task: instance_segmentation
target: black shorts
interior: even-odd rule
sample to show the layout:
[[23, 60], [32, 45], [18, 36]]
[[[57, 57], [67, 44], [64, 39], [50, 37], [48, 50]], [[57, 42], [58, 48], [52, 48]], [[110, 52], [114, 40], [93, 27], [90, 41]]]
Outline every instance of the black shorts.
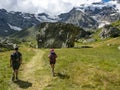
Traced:
[[50, 60], [50, 64], [55, 64], [56, 62], [56, 60]]
[[12, 66], [13, 70], [18, 70], [20, 66], [20, 63], [13, 63]]

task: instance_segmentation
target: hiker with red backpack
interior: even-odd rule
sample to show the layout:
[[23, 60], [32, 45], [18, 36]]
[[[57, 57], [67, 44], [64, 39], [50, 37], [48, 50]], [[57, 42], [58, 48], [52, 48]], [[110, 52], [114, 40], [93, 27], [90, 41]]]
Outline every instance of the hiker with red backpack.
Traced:
[[54, 77], [55, 75], [54, 70], [56, 61], [57, 55], [54, 50], [55, 49], [51, 49], [50, 52], [50, 54], [48, 55], [50, 63], [52, 69], [52, 73]]
[[10, 68], [11, 66], [13, 70], [12, 81], [16, 80], [14, 79], [18, 80], [18, 71], [20, 66], [22, 62], [22, 54], [18, 51], [18, 47], [17, 47], [13, 50], [16, 50], [11, 54], [10, 59]]

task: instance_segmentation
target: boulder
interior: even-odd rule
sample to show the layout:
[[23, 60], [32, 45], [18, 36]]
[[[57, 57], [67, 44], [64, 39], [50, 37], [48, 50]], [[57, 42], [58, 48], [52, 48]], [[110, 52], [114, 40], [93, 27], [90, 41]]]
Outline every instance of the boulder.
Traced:
[[112, 37], [116, 37], [120, 36], [120, 30], [117, 28], [110, 25], [106, 25], [106, 27], [105, 25], [99, 35], [102, 39]]
[[40, 31], [39, 29], [39, 34], [36, 35], [37, 42], [38, 44], [38, 48], [54, 48], [69, 47], [74, 47], [74, 43], [77, 37], [81, 34], [83, 34], [80, 32], [84, 32], [82, 31], [84, 30], [71, 24], [55, 23], [44, 23], [39, 27]]
[[120, 46], [118, 46], [118, 50], [120, 50]]
[[15, 44], [11, 41], [8, 39], [2, 39], [1, 41], [0, 39], [0, 44], [1, 50], [0, 51], [3, 51], [2, 48], [5, 48], [5, 50], [13, 50], [16, 45], [17, 47], [17, 44]]

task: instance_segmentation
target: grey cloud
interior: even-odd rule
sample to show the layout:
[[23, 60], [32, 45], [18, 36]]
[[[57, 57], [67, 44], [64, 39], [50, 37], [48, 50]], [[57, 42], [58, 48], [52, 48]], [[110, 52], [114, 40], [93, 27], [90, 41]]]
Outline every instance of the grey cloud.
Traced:
[[[70, 10], [75, 6], [73, 5], [79, 5], [79, 1], [80, 3], [83, 2], [88, 1], [92, 2], [95, 0], [72, 0], [74, 1], [70, 0], [56, 0], [58, 1], [54, 0], [3, 0], [5, 1], [1, 0], [0, 1], [0, 8], [3, 8], [9, 11], [19, 11], [33, 13], [39, 13], [46, 12], [51, 14], [55, 14], [53, 15], [67, 12]], [[43, 1], [47, 3], [47, 6], [44, 7], [43, 3], [40, 3]], [[95, 1], [99, 1], [101, 0], [97, 0]], [[39, 4], [36, 4], [37, 3]]]
[[0, 8], [4, 8], [8, 10], [12, 10], [17, 4], [17, 0], [3, 0], [5, 1], [1, 0], [0, 1]]

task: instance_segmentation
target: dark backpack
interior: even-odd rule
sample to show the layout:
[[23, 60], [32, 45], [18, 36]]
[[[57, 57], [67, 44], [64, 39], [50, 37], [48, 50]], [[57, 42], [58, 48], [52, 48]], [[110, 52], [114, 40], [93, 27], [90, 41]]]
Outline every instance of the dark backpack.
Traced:
[[50, 60], [56, 60], [56, 54], [55, 53], [51, 53], [50, 58]]
[[21, 53], [19, 52], [14, 52], [11, 56], [12, 61], [15, 62], [19, 62], [21, 58]]

